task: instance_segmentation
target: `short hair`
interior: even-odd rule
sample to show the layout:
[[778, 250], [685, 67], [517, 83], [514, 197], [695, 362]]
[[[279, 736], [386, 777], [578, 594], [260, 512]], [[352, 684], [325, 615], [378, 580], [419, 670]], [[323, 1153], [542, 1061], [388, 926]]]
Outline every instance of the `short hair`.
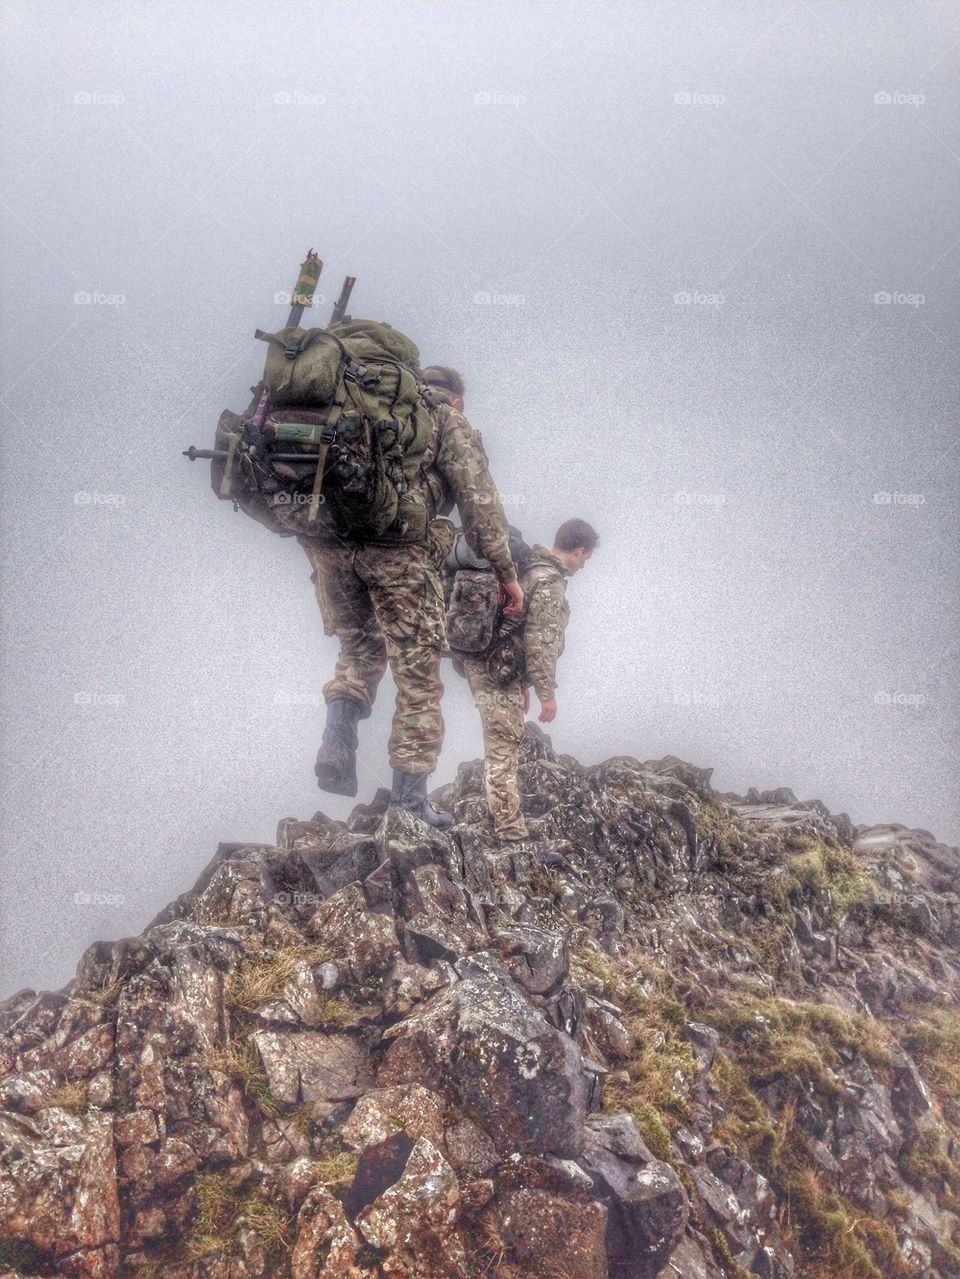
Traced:
[[591, 551], [595, 548], [599, 541], [598, 535], [591, 525], [584, 520], [575, 518], [564, 522], [557, 531], [554, 541], [555, 548], [567, 552], [571, 552], [581, 548]]
[[430, 366], [422, 371], [422, 379], [430, 385], [438, 387], [460, 398], [465, 397], [465, 383], [462, 374], [454, 368], [447, 366]]

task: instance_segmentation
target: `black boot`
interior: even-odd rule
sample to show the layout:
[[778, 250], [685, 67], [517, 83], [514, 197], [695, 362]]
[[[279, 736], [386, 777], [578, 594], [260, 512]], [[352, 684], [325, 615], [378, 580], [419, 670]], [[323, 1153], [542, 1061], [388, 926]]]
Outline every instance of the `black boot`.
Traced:
[[327, 702], [327, 716], [320, 749], [317, 756], [315, 767], [319, 787], [324, 791], [351, 796], [357, 796], [356, 753], [358, 745], [357, 721], [366, 714], [364, 706], [354, 698], [336, 695]]
[[449, 813], [438, 811], [427, 801], [427, 788], [428, 774], [413, 774], [395, 769], [393, 775], [393, 786], [391, 794], [391, 805], [407, 809], [431, 827], [445, 829], [453, 824], [453, 816]]

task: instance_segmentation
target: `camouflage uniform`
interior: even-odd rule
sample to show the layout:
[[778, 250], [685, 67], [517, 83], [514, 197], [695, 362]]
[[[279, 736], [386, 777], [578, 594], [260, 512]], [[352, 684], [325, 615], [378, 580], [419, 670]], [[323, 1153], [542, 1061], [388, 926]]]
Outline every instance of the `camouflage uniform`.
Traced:
[[527, 677], [500, 687], [489, 673], [485, 659], [470, 658], [464, 659], [464, 670], [480, 716], [484, 735], [485, 781], [488, 802], [498, 836], [507, 839], [522, 839], [528, 832], [521, 812], [518, 779], [518, 760], [524, 725], [523, 688], [525, 683], [532, 683], [539, 700], [543, 702], [552, 698], [556, 687], [556, 665], [564, 645], [564, 633], [570, 616], [565, 594], [568, 571], [551, 552], [540, 546], [534, 546], [532, 559], [521, 579], [526, 598], [526, 612], [523, 633]]
[[553, 697], [556, 687], [556, 666], [564, 647], [564, 638], [570, 612], [566, 599], [566, 579], [570, 574], [560, 560], [542, 546], [534, 546], [532, 559], [524, 575], [523, 586], [529, 600], [524, 629], [524, 644], [527, 682], [532, 685], [539, 700], [543, 702]]
[[329, 518], [316, 536], [299, 538], [311, 562], [326, 633], [338, 636], [340, 647], [334, 678], [323, 687], [325, 700], [344, 695], [360, 702], [368, 715], [388, 662], [398, 691], [388, 751], [392, 767], [413, 774], [434, 772], [443, 739], [441, 657], [445, 649], [444, 608], [441, 567], [452, 543], [453, 527], [448, 521], [434, 518], [456, 507], [503, 583], [517, 578], [509, 550], [506, 518], [478, 436], [461, 413], [444, 401], [434, 411], [435, 427], [419, 472], [403, 497], [404, 510], [428, 521], [426, 535], [414, 540], [384, 539], [362, 545], [338, 538]]

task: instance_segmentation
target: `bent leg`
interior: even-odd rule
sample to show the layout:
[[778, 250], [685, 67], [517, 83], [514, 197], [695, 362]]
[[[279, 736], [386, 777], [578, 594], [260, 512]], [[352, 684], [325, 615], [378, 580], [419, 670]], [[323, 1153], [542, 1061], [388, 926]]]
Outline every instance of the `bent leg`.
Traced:
[[529, 833], [521, 810], [518, 777], [519, 752], [524, 730], [523, 695], [519, 680], [501, 688], [491, 677], [483, 659], [467, 659], [464, 663], [465, 673], [479, 713], [483, 730], [485, 761], [484, 775], [487, 798], [497, 835], [506, 839], [523, 839]]

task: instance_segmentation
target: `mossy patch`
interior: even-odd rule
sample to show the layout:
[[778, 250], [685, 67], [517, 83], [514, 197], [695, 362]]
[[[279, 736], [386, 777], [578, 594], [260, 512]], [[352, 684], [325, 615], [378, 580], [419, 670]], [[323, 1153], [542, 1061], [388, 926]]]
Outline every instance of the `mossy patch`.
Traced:
[[788, 853], [786, 891], [789, 902], [798, 906], [817, 898], [828, 901], [828, 917], [833, 923], [853, 909], [869, 909], [877, 889], [851, 851], [839, 844], [809, 837], [794, 838], [786, 843]]
[[209, 1173], [198, 1175], [195, 1184], [196, 1206], [193, 1223], [185, 1242], [185, 1250], [188, 1258], [195, 1261], [216, 1254], [229, 1254], [240, 1229], [248, 1229], [256, 1235], [274, 1265], [293, 1248], [294, 1225], [286, 1208], [278, 1198], [267, 1196], [255, 1189], [239, 1194], [235, 1183], [226, 1175]]
[[284, 948], [279, 950], [262, 950], [244, 958], [231, 976], [227, 996], [228, 1005], [239, 1010], [256, 1012], [265, 1005], [281, 997], [284, 989], [295, 973], [305, 963], [312, 969], [332, 958], [330, 946], [318, 944]]

